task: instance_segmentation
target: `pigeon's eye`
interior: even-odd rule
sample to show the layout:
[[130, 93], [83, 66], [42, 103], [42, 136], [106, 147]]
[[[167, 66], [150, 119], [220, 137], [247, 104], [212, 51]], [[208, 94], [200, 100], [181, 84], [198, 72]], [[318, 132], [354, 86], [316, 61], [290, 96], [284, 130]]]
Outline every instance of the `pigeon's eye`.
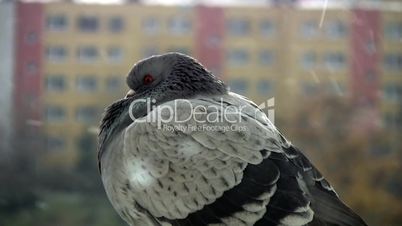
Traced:
[[152, 83], [154, 80], [153, 76], [149, 74], [146, 74], [143, 79], [143, 83], [144, 85], [148, 85]]

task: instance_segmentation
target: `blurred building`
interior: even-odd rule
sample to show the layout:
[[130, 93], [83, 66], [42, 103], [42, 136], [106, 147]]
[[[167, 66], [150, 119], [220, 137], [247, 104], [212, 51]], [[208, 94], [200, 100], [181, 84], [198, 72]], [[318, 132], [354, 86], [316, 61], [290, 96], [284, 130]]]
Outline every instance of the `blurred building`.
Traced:
[[402, 121], [402, 4], [394, 3], [392, 8], [383, 7], [378, 9], [361, 7], [357, 8], [331, 7], [326, 8], [297, 6], [291, 7], [266, 5], [247, 7], [225, 6], [163, 6], [134, 4], [122, 5], [85, 5], [64, 2], [60, 3], [18, 3], [15, 11], [17, 15], [15, 53], [15, 93], [14, 98], [17, 121], [20, 127], [37, 126], [44, 135], [48, 163], [70, 166], [76, 161], [79, 138], [97, 127], [102, 110], [114, 100], [122, 97], [127, 90], [124, 79], [132, 64], [141, 58], [169, 51], [177, 51], [194, 56], [207, 66], [210, 70], [227, 81], [232, 90], [250, 97], [259, 104], [274, 96], [276, 114], [286, 119], [294, 116], [295, 109], [308, 99], [324, 93], [346, 98], [373, 113], [367, 120], [368, 127], [385, 125], [396, 137], [400, 135]]

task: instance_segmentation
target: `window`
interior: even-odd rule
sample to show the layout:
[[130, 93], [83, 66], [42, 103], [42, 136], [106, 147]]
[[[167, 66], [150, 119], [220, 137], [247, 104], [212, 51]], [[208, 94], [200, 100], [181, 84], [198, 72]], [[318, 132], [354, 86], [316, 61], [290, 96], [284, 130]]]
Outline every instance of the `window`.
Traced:
[[83, 62], [84, 63], [89, 63], [93, 62], [97, 59], [98, 55], [98, 50], [93, 46], [83, 46], [78, 49], [78, 57], [79, 61]]
[[396, 129], [402, 129], [402, 117], [400, 116], [400, 112], [397, 112], [393, 113], [389, 112], [384, 114], [383, 122], [387, 128]]
[[385, 113], [383, 117], [383, 122], [387, 128], [390, 128], [394, 126], [395, 124], [395, 118], [393, 114], [391, 113]]
[[160, 28], [160, 24], [158, 20], [155, 18], [151, 17], [146, 19], [143, 21], [143, 29], [146, 34], [155, 34], [159, 33]]
[[182, 35], [190, 32], [191, 30], [191, 22], [188, 18], [182, 17], [173, 17], [169, 22], [169, 31], [173, 34], [178, 35]]
[[37, 33], [35, 32], [29, 32], [26, 36], [25, 41], [27, 41], [25, 42], [29, 44], [33, 44], [37, 43], [38, 37], [37, 38]]
[[87, 123], [92, 123], [97, 121], [98, 112], [96, 107], [89, 107], [85, 106], [87, 107], [79, 107], [76, 112], [76, 118], [78, 122]]
[[61, 75], [56, 75], [52, 76], [48, 76], [46, 79], [46, 89], [47, 91], [56, 92], [60, 92], [65, 90], [66, 88], [66, 84], [65, 77]]
[[229, 86], [231, 91], [237, 93], [245, 95], [247, 91], [247, 84], [246, 80], [242, 79], [236, 79], [228, 81], [228, 86]]
[[66, 56], [67, 56], [67, 52], [65, 48], [61, 46], [51, 46], [47, 48], [46, 52], [46, 56], [49, 61], [54, 62], [60, 62], [64, 60], [65, 60]]
[[108, 56], [109, 63], [110, 62], [115, 62], [113, 63], [120, 62], [123, 60], [123, 50], [121, 48], [117, 47], [111, 47], [113, 48], [109, 48], [107, 52]]
[[274, 62], [274, 55], [272, 51], [268, 50], [264, 50], [260, 52], [259, 57], [259, 63], [264, 66], [271, 66]]
[[48, 151], [56, 151], [54, 150], [60, 151], [65, 149], [66, 143], [64, 137], [48, 136], [47, 135], [46, 142], [46, 147]]
[[260, 80], [257, 85], [257, 91], [259, 95], [264, 95], [271, 94], [272, 90], [272, 85], [270, 81], [268, 80]]
[[114, 17], [109, 20], [109, 31], [110, 31], [114, 33], [118, 33], [122, 31], [124, 27], [124, 23], [122, 19], [123, 18], [118, 17]]
[[78, 27], [81, 32], [94, 32], [98, 31], [99, 27], [99, 25], [98, 18], [94, 16], [80, 16], [78, 19]]
[[227, 55], [227, 59], [230, 65], [235, 66], [239, 66], [247, 64], [249, 60], [249, 55], [246, 50], [242, 49], [234, 49], [236, 50], [231, 50]]
[[26, 70], [29, 75], [35, 75], [37, 73], [38, 69], [38, 67], [36, 62], [30, 62], [26, 64]]
[[66, 116], [63, 108], [59, 106], [47, 106], [46, 109], [46, 121], [49, 122], [60, 122], [64, 121]]
[[53, 16], [48, 16], [46, 20], [46, 25], [48, 30], [57, 31], [62, 31], [67, 29], [67, 18], [63, 15], [51, 15]]
[[324, 58], [327, 68], [334, 70], [341, 69], [345, 67], [345, 58], [344, 54], [340, 53], [327, 53]]
[[335, 38], [333, 39], [341, 38], [345, 37], [347, 32], [347, 31], [346, 27], [344, 23], [340, 21], [330, 21], [332, 22], [328, 22], [327, 25], [326, 33], [329, 38]]
[[387, 84], [384, 88], [384, 98], [389, 101], [397, 102], [401, 102], [402, 100], [402, 86], [395, 84]]
[[400, 41], [401, 38], [402, 40], [402, 22], [394, 22], [386, 25], [384, 29], [384, 36], [389, 39], [392, 40]]
[[232, 19], [226, 22], [226, 28], [227, 30], [229, 35], [238, 36], [243, 36], [247, 35], [250, 31], [250, 23], [248, 20], [242, 19]]
[[391, 54], [386, 54], [384, 58], [384, 62], [386, 69], [393, 71], [398, 71], [402, 70], [402, 53], [398, 54], [399, 53], [393, 53]]
[[301, 61], [301, 63], [304, 69], [312, 69], [316, 64], [317, 58], [315, 53], [310, 51], [303, 54]]
[[77, 90], [83, 92], [92, 92], [96, 90], [97, 88], [97, 81], [95, 77], [96, 76], [82, 76], [77, 79]]
[[317, 36], [318, 32], [318, 30], [317, 23], [316, 23], [313, 21], [307, 21], [302, 24], [301, 29], [302, 36], [306, 38], [311, 38]]
[[265, 37], [270, 37], [274, 36], [275, 32], [275, 26], [272, 21], [265, 20], [260, 23], [260, 31], [262, 36]]
[[106, 80], [106, 88], [108, 92], [113, 92], [120, 91], [121, 89], [122, 83], [122, 79], [119, 77], [111, 77]]

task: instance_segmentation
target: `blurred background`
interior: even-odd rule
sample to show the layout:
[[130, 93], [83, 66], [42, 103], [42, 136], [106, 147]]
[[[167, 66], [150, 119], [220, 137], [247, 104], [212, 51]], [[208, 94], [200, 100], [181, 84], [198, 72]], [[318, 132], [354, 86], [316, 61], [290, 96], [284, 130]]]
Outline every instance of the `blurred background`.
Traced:
[[96, 139], [97, 127], [104, 108], [126, 93], [125, 77], [134, 62], [145, 57], [170, 51], [182, 52], [198, 59], [215, 74], [227, 82], [231, 90], [247, 96], [259, 104], [273, 97], [265, 110], [275, 110], [275, 124], [295, 145], [299, 146], [335, 187], [341, 197], [371, 225], [382, 226], [402, 226], [402, 1], [272, 0], [179, 1], [174, 0], [113, 1], [109, 0], [71, 1], [0, 1], [0, 225], [9, 226], [107, 226], [125, 225], [113, 211], [102, 188], [96, 162]]

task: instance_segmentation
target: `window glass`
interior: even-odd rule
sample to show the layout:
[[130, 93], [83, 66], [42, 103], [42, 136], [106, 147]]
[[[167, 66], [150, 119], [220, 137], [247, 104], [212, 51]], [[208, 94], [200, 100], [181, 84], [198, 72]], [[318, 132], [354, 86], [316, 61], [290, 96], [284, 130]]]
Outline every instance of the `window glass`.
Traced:
[[179, 35], [188, 34], [191, 30], [191, 22], [188, 18], [184, 17], [179, 16], [172, 18], [169, 22], [169, 29], [170, 33], [177, 35]]
[[76, 112], [76, 118], [78, 122], [87, 123], [93, 123], [97, 121], [98, 116], [98, 112], [96, 107], [88, 106], [90, 107], [87, 106], [83, 107], [79, 107]]
[[122, 31], [124, 28], [124, 23], [122, 18], [118, 17], [114, 17], [109, 20], [109, 31], [114, 32], [112, 33], [117, 33]]
[[347, 30], [346, 26], [343, 22], [339, 21], [331, 21], [327, 23], [326, 28], [326, 32], [328, 37], [334, 39], [338, 38], [342, 38], [346, 36], [347, 32]]
[[65, 149], [66, 143], [65, 139], [64, 137], [56, 136], [48, 136], [46, 139], [46, 149], [49, 151], [61, 151]]
[[160, 32], [160, 23], [157, 19], [153, 17], [149, 17], [144, 20], [142, 24], [144, 32], [147, 34], [156, 34]]
[[98, 50], [96, 47], [92, 46], [81, 46], [83, 47], [79, 47], [78, 52], [78, 60], [83, 63], [93, 63], [98, 57]]
[[228, 82], [228, 86], [229, 86], [231, 91], [236, 93], [243, 94], [243, 95], [246, 94], [248, 88], [248, 84], [247, 84], [246, 80], [242, 79], [233, 79]]
[[398, 71], [402, 70], [402, 52], [401, 54], [395, 53], [385, 54], [384, 60], [385, 68], [392, 71]]
[[67, 19], [64, 15], [50, 15], [52, 16], [48, 16], [46, 20], [46, 26], [48, 30], [55, 31], [62, 31], [67, 29], [67, 24], [68, 26]]
[[340, 53], [328, 53], [324, 55], [324, 60], [327, 68], [334, 70], [345, 68], [346, 61], [345, 58], [344, 54]]
[[248, 20], [242, 19], [231, 19], [226, 22], [226, 28], [229, 35], [238, 36], [244, 36], [249, 34], [250, 30], [250, 23]]
[[260, 23], [260, 31], [262, 36], [265, 37], [271, 37], [275, 35], [275, 26], [273, 22], [268, 20], [265, 20]]
[[312, 38], [318, 35], [318, 27], [317, 22], [313, 21], [305, 21], [301, 26], [301, 33], [304, 38]]
[[61, 62], [65, 60], [67, 55], [67, 51], [64, 47], [60, 46], [51, 46], [46, 49], [46, 56], [49, 61], [54, 62]]
[[235, 66], [239, 66], [247, 64], [249, 60], [249, 55], [247, 51], [243, 49], [236, 49], [228, 52], [227, 56], [227, 60], [230, 65]]
[[66, 88], [66, 84], [65, 77], [62, 75], [51, 75], [53, 76], [48, 76], [46, 79], [46, 89], [47, 91], [58, 92], [64, 91]]
[[257, 91], [259, 95], [264, 95], [271, 94], [273, 88], [271, 82], [268, 80], [259, 80], [257, 84]]
[[65, 111], [61, 106], [47, 106], [46, 109], [46, 121], [49, 122], [60, 122], [64, 121], [66, 116]]
[[302, 55], [301, 62], [301, 63], [304, 69], [311, 69], [316, 66], [317, 61], [317, 57], [315, 53], [316, 52], [308, 51], [310, 52], [306, 52]]
[[82, 76], [77, 79], [77, 90], [83, 92], [92, 92], [96, 90], [97, 88], [97, 81], [95, 77], [96, 76]]
[[108, 78], [106, 81], [106, 88], [109, 92], [113, 92], [120, 91], [122, 86], [122, 79], [119, 77], [111, 77], [113, 78]]
[[259, 63], [264, 66], [271, 66], [274, 62], [274, 53], [270, 50], [264, 50], [260, 52], [259, 57]]
[[109, 62], [118, 63], [116, 62], [121, 62], [123, 59], [123, 52], [122, 48], [116, 47], [111, 47], [110, 49], [109, 47], [107, 54], [108, 54], [108, 58]]
[[78, 29], [82, 32], [94, 32], [98, 31], [99, 27], [99, 22], [97, 17], [93, 16], [82, 16], [78, 18]]

